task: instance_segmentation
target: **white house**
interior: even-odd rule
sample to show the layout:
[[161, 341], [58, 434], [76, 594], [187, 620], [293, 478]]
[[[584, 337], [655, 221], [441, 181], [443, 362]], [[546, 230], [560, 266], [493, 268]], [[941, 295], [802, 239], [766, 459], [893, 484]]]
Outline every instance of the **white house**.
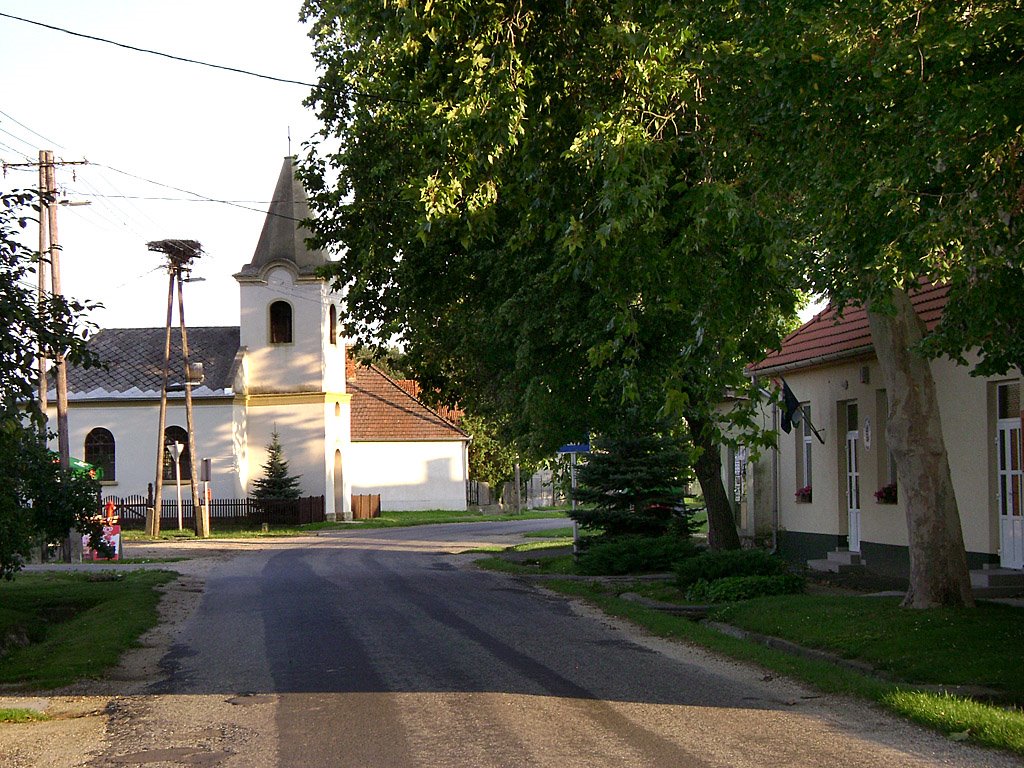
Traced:
[[[309, 216], [305, 193], [294, 174], [294, 159], [286, 157], [253, 259], [234, 276], [240, 285], [240, 326], [188, 328], [190, 363], [202, 363], [203, 381], [192, 388], [197, 459], [210, 458], [212, 467], [211, 492], [215, 498], [246, 497], [266, 461], [266, 448], [276, 430], [292, 475], [300, 475], [303, 495], [324, 496], [327, 519], [351, 519], [351, 494], [380, 493], [382, 509], [466, 509], [467, 435], [375, 368], [347, 365], [345, 344], [338, 331], [339, 300], [315, 270], [328, 261], [322, 252], [309, 249], [297, 222]], [[72, 454], [104, 468], [105, 495], [146, 494], [158, 471], [164, 471], [164, 503], [174, 496], [173, 467], [163, 451], [164, 442], [185, 442], [186, 419], [183, 392], [170, 393], [164, 437], [157, 436], [165, 328], [102, 329], [89, 343], [107, 368], [69, 369], [69, 434]], [[171, 382], [182, 382], [180, 333], [172, 332]], [[180, 463], [188, 481], [187, 455]]]
[[[782, 554], [793, 560], [829, 561], [829, 565], [864, 563], [874, 571], [904, 576], [909, 571], [907, 525], [894, 462], [886, 444], [887, 400], [863, 308], [849, 306], [841, 318], [829, 307], [786, 338], [778, 349], [750, 369], [764, 383], [785, 380], [799, 404], [798, 420], [789, 434], [780, 432], [777, 452], [767, 452], [756, 465], [730, 464], [727, 468], [744, 507], [746, 531], [772, 536]], [[944, 358], [931, 361], [939, 404], [942, 427], [970, 567], [1024, 569], [1024, 501], [1021, 450], [1021, 372], [1014, 370], [1004, 376], [973, 377], [969, 368]], [[940, 320], [947, 296], [946, 287], [926, 285], [912, 295], [913, 305], [929, 330]], [[772, 416], [766, 413], [765, 426], [772, 427]]]

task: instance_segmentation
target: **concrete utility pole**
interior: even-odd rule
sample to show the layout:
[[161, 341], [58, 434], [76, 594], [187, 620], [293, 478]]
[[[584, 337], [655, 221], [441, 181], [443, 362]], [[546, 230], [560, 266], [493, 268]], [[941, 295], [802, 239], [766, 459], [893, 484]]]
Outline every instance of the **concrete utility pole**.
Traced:
[[[45, 168], [45, 157], [46, 151], [40, 149], [38, 173], [39, 178], [38, 187], [40, 194], [40, 209], [38, 246], [39, 260], [37, 266], [38, 285], [37, 302], [40, 315], [44, 313], [48, 286], [47, 259], [42, 255], [49, 250], [48, 216], [43, 214], [45, 195], [45, 190], [48, 190], [48, 175]], [[41, 412], [45, 418], [48, 406], [47, 358], [41, 343], [38, 350], [38, 403]], [[45, 440], [45, 421], [42, 430], [42, 440]]]
[[162, 507], [163, 467], [164, 460], [167, 399], [171, 349], [171, 333], [175, 288], [178, 296], [180, 334], [182, 344], [184, 384], [191, 487], [196, 536], [209, 536], [209, 526], [199, 499], [198, 476], [196, 469], [196, 451], [191, 389], [193, 383], [184, 313], [183, 292], [183, 275], [191, 272], [191, 262], [202, 254], [201, 246], [197, 241], [189, 240], [169, 239], [146, 243], [149, 250], [163, 253], [167, 256], [169, 278], [167, 304], [167, 313], [159, 420], [154, 507], [147, 512], [146, 531], [149, 536], [159, 536]]

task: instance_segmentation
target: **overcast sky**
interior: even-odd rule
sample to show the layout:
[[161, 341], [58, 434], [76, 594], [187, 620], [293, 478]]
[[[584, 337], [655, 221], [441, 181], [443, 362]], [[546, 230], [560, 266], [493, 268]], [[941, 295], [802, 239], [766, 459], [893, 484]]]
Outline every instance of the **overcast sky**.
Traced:
[[[57, 182], [65, 198], [92, 204], [58, 209], [64, 293], [105, 304], [92, 318], [105, 327], [148, 327], [164, 325], [167, 281], [162, 255], [146, 250], [146, 241], [176, 238], [199, 240], [207, 253], [196, 263], [195, 274], [206, 280], [185, 286], [186, 316], [189, 326], [238, 324], [238, 285], [231, 276], [251, 258], [288, 144], [289, 128], [293, 153], [319, 128], [314, 114], [301, 104], [309, 89], [166, 59], [0, 17], [0, 158], [10, 163], [37, 159], [39, 149], [52, 149], [64, 160], [89, 160], [89, 165], [58, 168]], [[298, 20], [300, 2], [288, 0], [178, 0], [166, 3], [113, 0], [0, 0], [0, 12], [141, 48], [309, 83], [316, 82], [316, 72], [305, 27]], [[2, 189], [37, 187], [36, 172], [7, 171]], [[218, 200], [237, 201], [237, 205], [202, 201], [180, 189]]]

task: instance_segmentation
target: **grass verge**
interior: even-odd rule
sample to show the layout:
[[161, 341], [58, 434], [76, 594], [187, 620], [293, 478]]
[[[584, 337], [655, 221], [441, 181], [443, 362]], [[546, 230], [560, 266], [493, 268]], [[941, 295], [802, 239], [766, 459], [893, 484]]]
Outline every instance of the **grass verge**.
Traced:
[[0, 723], [21, 723], [45, 721], [51, 719], [46, 715], [35, 710], [15, 708], [0, 708]]
[[824, 692], [856, 696], [876, 702], [885, 709], [946, 734], [950, 738], [1024, 754], [1024, 713], [1018, 707], [1002, 707], [965, 697], [917, 689], [920, 684], [985, 684], [1019, 701], [1017, 645], [997, 646], [997, 638], [1020, 633], [1020, 609], [986, 603], [973, 611], [944, 610], [922, 612], [899, 609], [897, 600], [862, 597], [783, 596], [744, 601], [717, 608], [710, 617], [750, 630], [781, 637], [803, 645], [821, 648], [898, 672], [905, 682], [891, 682], [823, 661], [802, 658], [724, 634], [707, 625], [659, 612], [620, 598], [617, 592], [633, 586], [610, 588], [589, 582], [555, 580], [545, 585], [557, 591], [589, 601], [607, 613], [634, 622], [656, 635], [690, 642], [739, 660], [750, 662], [804, 682]]
[[74, 573], [54, 572], [20, 574], [13, 581], [0, 583], [0, 684], [22, 689], [46, 689], [60, 687], [84, 678], [98, 678], [114, 665], [125, 650], [136, 645], [138, 637], [157, 623], [158, 587], [176, 578], [178, 574], [162, 571], [137, 571], [133, 572]]

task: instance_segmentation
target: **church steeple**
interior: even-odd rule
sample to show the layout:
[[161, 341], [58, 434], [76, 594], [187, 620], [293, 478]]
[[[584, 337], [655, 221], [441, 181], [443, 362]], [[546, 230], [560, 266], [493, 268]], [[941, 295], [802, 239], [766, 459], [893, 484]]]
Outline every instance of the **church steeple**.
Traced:
[[328, 262], [323, 251], [308, 248], [304, 242], [309, 232], [298, 223], [309, 216], [308, 203], [304, 188], [295, 173], [295, 157], [287, 156], [284, 160], [259, 240], [251, 260], [235, 277], [240, 281], [262, 280], [267, 266], [282, 262], [292, 265], [301, 277], [311, 276], [317, 268]]

